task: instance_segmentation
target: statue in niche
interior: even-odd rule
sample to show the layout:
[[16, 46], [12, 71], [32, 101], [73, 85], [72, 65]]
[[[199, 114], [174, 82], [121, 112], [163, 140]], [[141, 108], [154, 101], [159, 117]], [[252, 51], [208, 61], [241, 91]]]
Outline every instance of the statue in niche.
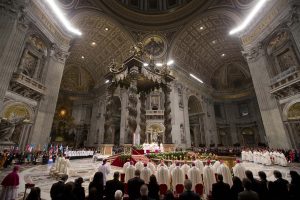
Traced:
[[278, 62], [282, 71], [284, 71], [293, 66], [297, 66], [298, 64], [298, 63], [295, 58], [294, 52], [293, 51], [289, 49], [288, 51], [287, 49], [287, 51], [283, 53], [278, 56], [277, 57]]
[[183, 124], [180, 124], [180, 131], [181, 143], [186, 143], [186, 139], [185, 135], [184, 128]]
[[36, 68], [37, 62], [37, 58], [32, 55], [29, 53], [28, 53], [24, 56], [23, 61], [23, 65], [22, 63], [23, 67], [22, 65], [23, 69], [23, 72], [22, 73], [32, 78], [34, 74]]
[[[23, 122], [25, 118], [21, 117], [20, 118], [15, 116], [13, 116], [12, 119], [13, 120], [1, 119], [0, 126], [0, 141], [10, 142], [14, 142], [10, 139], [12, 139], [12, 137], [18, 139], [19, 136], [15, 136], [13, 137], [13, 135], [16, 131], [16, 128], [23, 123]], [[15, 114], [13, 113], [12, 113], [13, 115]], [[20, 133], [20, 131], [17, 132]]]

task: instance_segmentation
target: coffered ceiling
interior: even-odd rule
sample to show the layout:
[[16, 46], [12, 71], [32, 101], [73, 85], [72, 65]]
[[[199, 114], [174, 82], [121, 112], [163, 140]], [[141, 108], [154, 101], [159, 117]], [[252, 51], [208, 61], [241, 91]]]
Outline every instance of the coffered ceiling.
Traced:
[[[81, 77], [92, 80], [80, 81], [84, 84], [91, 85], [103, 84], [103, 79], [104, 75], [108, 70], [108, 66], [113, 59], [119, 62], [123, 61], [129, 54], [130, 47], [137, 42], [144, 40], [143, 36], [151, 34], [161, 36], [166, 40], [166, 56], [175, 60], [177, 70], [182, 70], [188, 73], [194, 73], [209, 85], [212, 86], [215, 81], [213, 77], [221, 67], [234, 65], [234, 68], [242, 66], [244, 69], [248, 70], [241, 53], [240, 40], [236, 37], [232, 37], [228, 35], [229, 30], [238, 24], [253, 5], [256, 0], [200, 0], [178, 1], [159, 0], [157, 5], [165, 5], [164, 7], [158, 6], [157, 9], [148, 10], [145, 0], [130, 1], [114, 0], [60, 0], [60, 4], [69, 17], [76, 28], [80, 29], [83, 35], [73, 40], [70, 49], [71, 54], [67, 60], [62, 85], [62, 89], [70, 90], [71, 83], [75, 84], [74, 77], [76, 76], [68, 70], [74, 70], [83, 69], [87, 75]], [[138, 7], [132, 8], [130, 2], [138, 2]], [[175, 2], [174, 7], [167, 5], [171, 2]], [[91, 88], [88, 86], [81, 86], [84, 88]], [[134, 37], [141, 34], [140, 38]]]

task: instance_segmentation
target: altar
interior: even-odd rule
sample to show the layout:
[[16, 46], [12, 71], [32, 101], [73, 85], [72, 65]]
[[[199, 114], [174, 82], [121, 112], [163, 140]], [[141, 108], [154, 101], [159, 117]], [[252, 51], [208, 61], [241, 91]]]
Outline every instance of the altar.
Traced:
[[164, 149], [162, 144], [159, 144], [154, 142], [152, 143], [144, 143], [143, 145], [143, 149], [145, 154], [154, 153], [159, 153], [164, 152]]

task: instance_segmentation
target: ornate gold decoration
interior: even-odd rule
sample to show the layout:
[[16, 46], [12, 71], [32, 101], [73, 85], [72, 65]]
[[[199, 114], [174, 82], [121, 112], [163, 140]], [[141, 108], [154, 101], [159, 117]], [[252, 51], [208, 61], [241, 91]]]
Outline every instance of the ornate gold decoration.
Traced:
[[24, 105], [20, 104], [14, 104], [9, 106], [5, 108], [4, 107], [3, 117], [10, 121], [12, 121], [16, 119], [23, 119], [30, 120], [30, 115], [28, 110]]
[[157, 35], [152, 35], [147, 37], [146, 37], [143, 42], [144, 46], [144, 50], [148, 55], [153, 57], [154, 58], [159, 58], [164, 55], [167, 49], [167, 46], [165, 41], [161, 36]]
[[39, 37], [35, 35], [31, 35], [29, 38], [29, 40], [32, 45], [33, 46], [37, 49], [41, 51], [45, 50], [46, 49], [46, 45], [44, 43]]
[[299, 120], [300, 118], [300, 102], [299, 102], [297, 103], [296, 103], [289, 108], [288, 115], [288, 119], [291, 120]]

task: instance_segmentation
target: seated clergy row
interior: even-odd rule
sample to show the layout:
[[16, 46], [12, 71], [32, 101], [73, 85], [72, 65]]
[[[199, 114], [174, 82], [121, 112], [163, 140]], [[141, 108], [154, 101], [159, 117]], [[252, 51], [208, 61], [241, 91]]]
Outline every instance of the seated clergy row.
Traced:
[[[224, 178], [224, 182], [232, 186], [232, 179], [231, 172], [228, 166], [216, 160], [212, 166], [209, 160], [204, 167], [202, 160], [197, 160], [192, 163], [192, 167], [185, 163], [181, 167], [179, 163], [172, 163], [169, 167], [162, 162], [156, 167], [153, 163], [144, 164], [139, 161], [134, 165], [133, 162], [128, 162], [124, 164], [123, 169], [125, 176], [125, 182], [127, 183], [130, 179], [134, 177], [135, 170], [138, 169], [141, 173], [141, 177], [148, 185], [150, 177], [153, 173], [157, 178], [158, 184], [166, 184], [169, 189], [175, 190], [177, 184], [184, 184], [184, 180], [187, 178], [191, 180], [192, 184], [192, 190], [195, 191], [195, 186], [198, 184], [202, 184], [204, 187], [204, 194], [210, 194], [212, 190], [212, 184], [216, 182], [216, 178], [215, 174], [221, 174]], [[236, 176], [241, 179], [245, 178], [245, 169], [241, 163], [237, 162], [233, 169], [234, 176]]]
[[244, 161], [253, 162], [259, 164], [267, 165], [271, 165], [273, 164], [283, 166], [287, 166], [287, 160], [285, 156], [282, 152], [276, 151], [258, 150], [254, 150], [253, 152], [250, 150], [243, 150], [241, 153], [242, 160]]

